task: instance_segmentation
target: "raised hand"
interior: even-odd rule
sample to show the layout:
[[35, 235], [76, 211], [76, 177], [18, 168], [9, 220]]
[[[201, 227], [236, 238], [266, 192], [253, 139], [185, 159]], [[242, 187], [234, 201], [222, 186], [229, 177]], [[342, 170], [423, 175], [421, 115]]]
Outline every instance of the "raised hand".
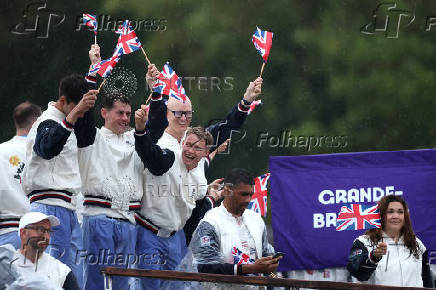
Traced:
[[141, 131], [145, 130], [147, 119], [148, 121], [148, 113], [146, 110], [145, 105], [142, 105], [141, 108], [137, 109], [135, 112], [135, 127], [137, 131]]
[[86, 93], [85, 93], [79, 103], [71, 110], [66, 118], [67, 122], [72, 123], [70, 124], [75, 124], [78, 118], [82, 118], [86, 112], [94, 106], [97, 99], [98, 90], [90, 90]]
[[146, 81], [150, 89], [151, 90], [158, 77], [160, 73], [157, 68], [154, 64], [150, 64], [149, 66], [148, 64], [148, 70], [146, 76]]
[[92, 65], [94, 65], [101, 62], [100, 48], [98, 44], [92, 44], [90, 49], [89, 52], [89, 56], [91, 64]]
[[253, 102], [261, 93], [261, 89], [263, 80], [261, 77], [258, 77], [254, 82], [250, 82], [248, 87], [247, 88], [245, 93], [243, 99], [249, 102]]

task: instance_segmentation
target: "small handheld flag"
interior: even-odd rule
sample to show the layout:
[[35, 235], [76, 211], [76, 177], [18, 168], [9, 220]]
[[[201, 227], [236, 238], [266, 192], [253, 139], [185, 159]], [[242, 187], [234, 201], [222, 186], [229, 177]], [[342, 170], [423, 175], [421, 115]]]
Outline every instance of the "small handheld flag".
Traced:
[[141, 44], [130, 24], [128, 20], [125, 20], [122, 26], [119, 26], [118, 30], [115, 32], [120, 35], [119, 36], [117, 46], [118, 52], [121, 54], [129, 54], [141, 48]]
[[137, 50], [140, 49], [144, 55], [148, 64], [150, 65], [151, 63], [146, 54], [139, 40], [131, 26], [129, 22], [129, 20], [125, 20], [123, 24], [115, 31], [115, 33], [120, 34], [117, 45], [118, 49], [122, 51], [122, 54], [128, 54]]
[[105, 78], [111, 73], [114, 67], [115, 67], [119, 60], [119, 57], [116, 57], [112, 56], [111, 58], [101, 61], [100, 66], [97, 72], [99, 75]]
[[265, 217], [267, 212], [267, 186], [270, 175], [270, 173], [267, 173], [255, 178], [254, 193], [250, 202], [247, 208], [261, 214], [261, 215]]
[[263, 64], [261, 70], [260, 76], [261, 76], [265, 65], [268, 59], [270, 52], [270, 51], [272, 44], [273, 33], [271, 32], [266, 31], [259, 29], [261, 28], [256, 27], [256, 31], [254, 33], [252, 37], [252, 41], [256, 49], [261, 56], [263, 60]]
[[96, 38], [98, 26], [97, 23], [96, 15], [88, 14], [83, 14], [83, 15], [82, 19], [85, 25], [93, 29], [94, 30], [95, 40], [95, 44], [97, 44]]
[[353, 204], [349, 204], [351, 205], [342, 206], [339, 214], [336, 220], [336, 231], [351, 230], [359, 230], [364, 229], [381, 228], [380, 213], [377, 205], [369, 206], [370, 205]]
[[170, 66], [168, 61], [164, 66], [157, 80], [153, 86], [152, 90], [155, 92], [173, 97], [184, 102], [188, 99], [184, 89], [181, 81], [174, 70]]

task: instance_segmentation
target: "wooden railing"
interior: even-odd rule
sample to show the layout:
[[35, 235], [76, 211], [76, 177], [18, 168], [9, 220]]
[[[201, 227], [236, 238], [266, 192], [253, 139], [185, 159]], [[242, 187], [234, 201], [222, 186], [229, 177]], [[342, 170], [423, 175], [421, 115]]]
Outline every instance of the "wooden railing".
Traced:
[[[131, 277], [154, 278], [169, 280], [192, 281], [220, 283], [225, 283], [266, 286], [287, 287], [295, 289], [301, 288], [322, 289], [335, 289], [376, 290], [411, 289], [418, 290], [423, 288], [407, 287], [380, 286], [376, 285], [340, 282], [318, 281], [311, 281], [280, 278], [265, 277], [245, 276], [238, 276], [215, 274], [198, 273], [163, 270], [150, 270], [130, 269], [110, 267], [106, 267], [101, 271], [105, 276], [105, 289], [111, 289], [111, 276], [126, 276]], [[106, 283], [107, 278], [109, 281]]]

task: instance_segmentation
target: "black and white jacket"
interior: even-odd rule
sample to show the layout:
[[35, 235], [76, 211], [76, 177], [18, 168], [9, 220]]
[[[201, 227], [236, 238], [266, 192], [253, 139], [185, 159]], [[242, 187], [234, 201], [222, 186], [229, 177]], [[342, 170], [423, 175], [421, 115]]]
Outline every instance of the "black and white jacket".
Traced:
[[348, 259], [347, 268], [354, 277], [361, 281], [365, 281], [369, 284], [416, 287], [432, 287], [428, 258], [426, 249], [423, 243], [416, 237], [420, 253], [419, 258], [415, 258], [404, 244], [403, 236], [395, 243], [393, 239], [385, 235], [384, 241], [387, 245], [388, 249], [386, 254], [379, 260], [371, 253], [375, 249], [376, 245], [372, 245], [368, 235], [363, 235], [357, 238], [354, 242]]

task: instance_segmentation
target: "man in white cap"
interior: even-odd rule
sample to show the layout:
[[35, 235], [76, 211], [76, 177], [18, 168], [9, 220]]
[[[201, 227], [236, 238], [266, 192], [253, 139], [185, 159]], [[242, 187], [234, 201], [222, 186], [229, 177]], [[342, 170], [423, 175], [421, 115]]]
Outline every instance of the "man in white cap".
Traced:
[[28, 272], [36, 273], [45, 276], [56, 285], [66, 290], [79, 289], [76, 279], [70, 268], [55, 258], [44, 252], [50, 241], [50, 235], [53, 227], [60, 225], [59, 219], [54, 216], [48, 216], [43, 213], [37, 212], [31, 212], [26, 214], [20, 219], [19, 226], [19, 234], [21, 241], [21, 246], [15, 256], [14, 263], [21, 275], [25, 276]]

